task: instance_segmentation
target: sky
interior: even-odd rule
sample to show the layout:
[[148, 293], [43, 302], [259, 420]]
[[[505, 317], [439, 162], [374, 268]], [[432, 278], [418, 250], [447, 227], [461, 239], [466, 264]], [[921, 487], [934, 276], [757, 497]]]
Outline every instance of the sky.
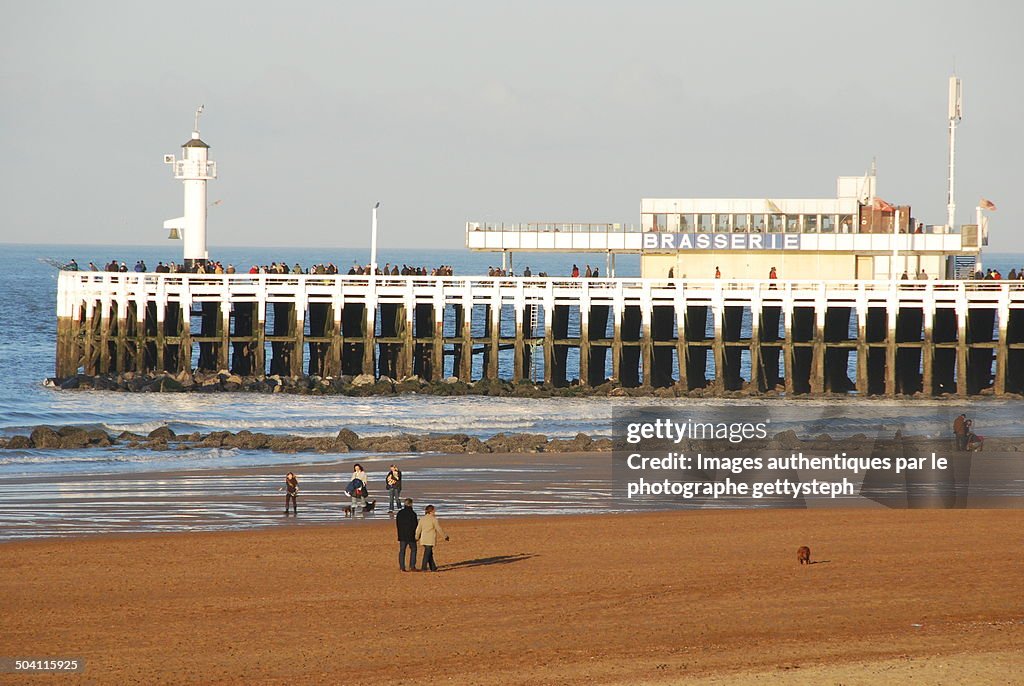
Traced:
[[4, 21], [0, 27], [0, 146], [0, 243], [167, 244], [162, 221], [182, 215], [182, 187], [162, 161], [165, 152], [180, 157], [198, 104], [206, 105], [199, 126], [220, 174], [209, 186], [209, 245], [368, 247], [372, 205], [380, 201], [380, 246], [463, 249], [466, 221], [638, 222], [641, 197], [834, 198], [836, 176], [863, 174], [876, 159], [879, 197], [912, 207], [916, 219], [945, 224], [948, 144], [947, 89], [954, 68], [963, 81], [964, 117], [957, 131], [957, 223], [972, 223], [979, 197], [993, 200], [990, 251], [1024, 252], [1022, 175], [1024, 103], [1024, 53], [1019, 49], [1024, 2], [860, 2], [648, 2], [345, 2], [65, 2], [0, 0]]

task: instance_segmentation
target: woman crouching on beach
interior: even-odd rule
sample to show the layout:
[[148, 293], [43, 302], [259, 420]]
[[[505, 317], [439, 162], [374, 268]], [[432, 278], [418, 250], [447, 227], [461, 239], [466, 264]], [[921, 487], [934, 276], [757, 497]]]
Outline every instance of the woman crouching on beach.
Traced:
[[290, 504], [296, 517], [297, 515], [297, 505], [298, 483], [297, 477], [293, 473], [289, 472], [286, 476], [285, 485], [281, 490], [286, 490], [286, 501], [284, 513], [287, 517]]
[[423, 547], [424, 552], [421, 571], [426, 571], [429, 565], [430, 571], [437, 572], [437, 567], [433, 555], [433, 548], [439, 537], [443, 537], [446, 542], [450, 539], [444, 532], [435, 514], [435, 508], [432, 504], [425, 508], [425, 516], [417, 523], [415, 538]]

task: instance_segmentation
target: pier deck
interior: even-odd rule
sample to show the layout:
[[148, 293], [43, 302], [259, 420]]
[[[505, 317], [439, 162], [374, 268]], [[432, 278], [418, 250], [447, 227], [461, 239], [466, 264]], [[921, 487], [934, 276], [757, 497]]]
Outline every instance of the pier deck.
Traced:
[[855, 392], [859, 395], [1024, 394], [1024, 281], [836, 281], [624, 278], [600, 279], [235, 274], [223, 275], [60, 272], [56, 376], [226, 370], [241, 375], [331, 376], [369, 374], [397, 379], [414, 374], [432, 382], [452, 375], [466, 382], [482, 378], [596, 386], [611, 378], [626, 386], [705, 388], [715, 392], [784, 390], [788, 393]]

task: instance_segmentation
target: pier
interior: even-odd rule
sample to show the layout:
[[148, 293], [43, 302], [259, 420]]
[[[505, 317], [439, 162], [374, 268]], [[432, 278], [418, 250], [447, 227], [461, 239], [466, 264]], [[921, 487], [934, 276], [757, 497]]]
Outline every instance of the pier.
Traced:
[[451, 377], [467, 382], [483, 379], [597, 387], [612, 379], [624, 387], [667, 388], [721, 394], [733, 391], [874, 396], [1024, 394], [1024, 281], [940, 281], [684, 279], [621, 278], [600, 279], [240, 274], [227, 275], [82, 272], [63, 271], [58, 286], [56, 376], [225, 371], [242, 376], [384, 376], [398, 380], [414, 375], [431, 382]]

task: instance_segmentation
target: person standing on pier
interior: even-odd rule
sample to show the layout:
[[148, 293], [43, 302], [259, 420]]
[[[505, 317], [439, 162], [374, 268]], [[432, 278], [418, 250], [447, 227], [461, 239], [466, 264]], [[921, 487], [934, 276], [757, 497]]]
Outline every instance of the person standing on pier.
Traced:
[[281, 490], [285, 490], [286, 494], [286, 502], [284, 512], [285, 516], [288, 516], [290, 504], [296, 517], [297, 515], [297, 497], [299, 489], [297, 477], [291, 472], [286, 474], [285, 485]]
[[573, 264], [571, 275], [572, 278], [579, 278], [580, 272], [578, 266], [575, 264]]
[[721, 272], [718, 266], [716, 266], [715, 271], [715, 278], [720, 280], [721, 276]]
[[394, 513], [397, 505], [401, 505], [400, 495], [402, 488], [402, 474], [396, 465], [392, 464], [385, 478], [386, 488], [389, 494], [389, 513]]
[[406, 499], [403, 507], [396, 516], [396, 524], [399, 547], [399, 567], [402, 572], [406, 572], [405, 561], [405, 552], [408, 547], [410, 551], [409, 560], [409, 571], [416, 571], [417, 551], [417, 539], [418, 518], [413, 508], [413, 499]]

